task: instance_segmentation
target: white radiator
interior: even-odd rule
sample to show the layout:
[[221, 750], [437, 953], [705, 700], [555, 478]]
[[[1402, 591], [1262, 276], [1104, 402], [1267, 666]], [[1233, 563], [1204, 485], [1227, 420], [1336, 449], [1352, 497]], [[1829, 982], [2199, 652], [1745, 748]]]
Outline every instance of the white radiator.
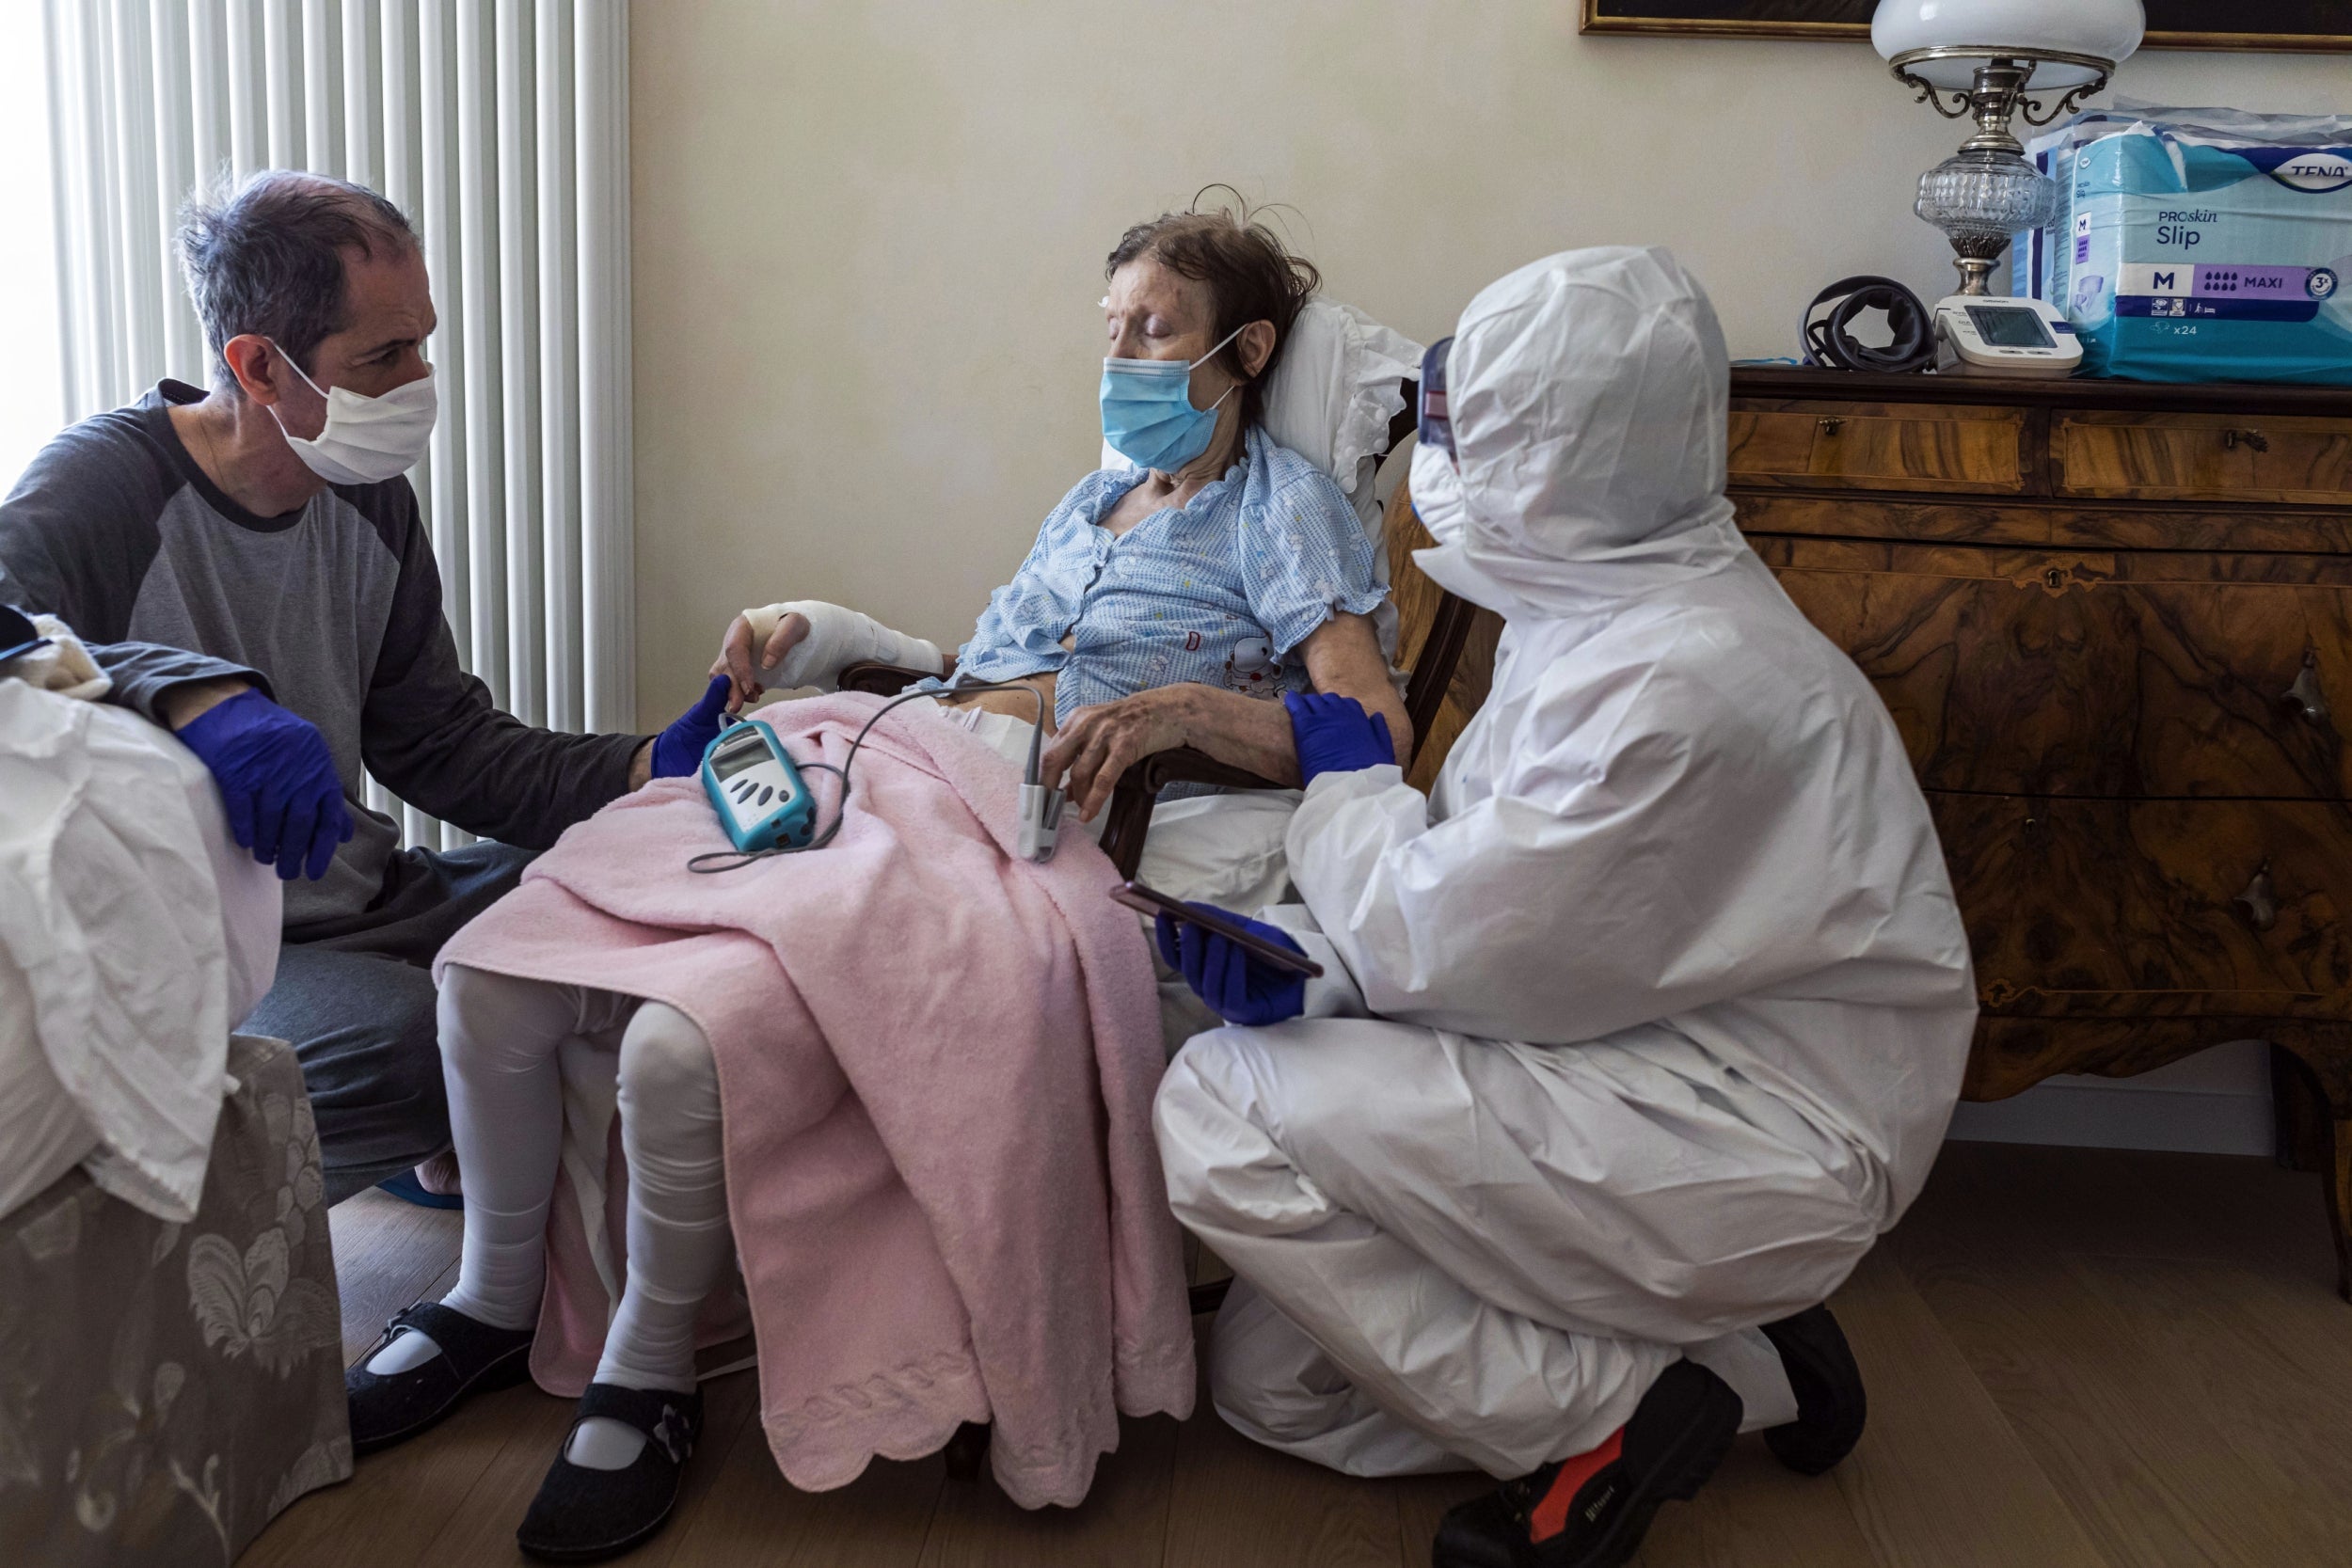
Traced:
[[[565, 730], [632, 728], [634, 638], [630, 463], [627, 0], [46, 0], [67, 415], [72, 420], [132, 401], [165, 374], [202, 385], [209, 374], [203, 341], [170, 252], [178, 207], [196, 183], [271, 166], [310, 169], [368, 184], [394, 199], [422, 232], [441, 326], [426, 346], [440, 384], [441, 415], [427, 459], [410, 475], [432, 530], [459, 656], [513, 714]], [[466, 837], [407, 809], [410, 842], [453, 845]], [[371, 782], [371, 804], [402, 810]]]

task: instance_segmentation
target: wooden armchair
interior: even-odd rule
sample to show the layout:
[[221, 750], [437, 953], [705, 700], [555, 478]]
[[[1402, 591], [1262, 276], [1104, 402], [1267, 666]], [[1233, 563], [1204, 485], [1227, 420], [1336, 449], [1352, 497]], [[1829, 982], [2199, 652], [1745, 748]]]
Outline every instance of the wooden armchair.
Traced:
[[[1411, 778], [1424, 789], [1463, 725], [1484, 697], [1500, 620], [1436, 586], [1412, 562], [1411, 552], [1432, 543], [1409, 506], [1408, 484], [1400, 483], [1386, 510], [1384, 531], [1399, 622], [1398, 663], [1407, 672], [1406, 706], [1417, 742]], [[1284, 785], [1187, 747], [1152, 753], [1129, 767], [1115, 788], [1101, 845], [1122, 878], [1132, 878], [1139, 864], [1153, 803], [1165, 787], [1191, 782], [1238, 789], [1276, 789]], [[868, 661], [848, 667], [840, 678], [840, 689], [893, 696], [930, 673]], [[1414, 388], [1406, 383], [1407, 410], [1391, 424], [1391, 451], [1413, 427]], [[1456, 690], [1466, 652], [1470, 657], [1472, 683]]]

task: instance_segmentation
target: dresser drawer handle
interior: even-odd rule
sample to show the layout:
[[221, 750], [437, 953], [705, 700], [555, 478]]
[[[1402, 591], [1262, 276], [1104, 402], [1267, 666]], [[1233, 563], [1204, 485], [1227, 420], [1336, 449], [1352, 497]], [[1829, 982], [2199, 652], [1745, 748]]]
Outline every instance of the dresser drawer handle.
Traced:
[[2261, 432], [2254, 430], [2243, 430], [2233, 428], [2225, 431], [2224, 437], [2225, 449], [2233, 451], [2242, 443], [2257, 453], [2266, 453], [2269, 450], [2269, 440]]
[[2280, 700], [2283, 705], [2298, 708], [2303, 719], [2315, 725], [2328, 723], [2330, 715], [2317, 673], [2315, 652], [2307, 654], [2302, 669]]
[[2270, 874], [2269, 863], [2265, 861], [2247, 888], [2232, 901], [2242, 909], [2254, 930], [2265, 933], [2275, 926], [2277, 917], [2275, 890]]
[[1823, 416], [1817, 418], [1817, 428], [1824, 435], [1836, 435], [1846, 421], [1843, 417]]

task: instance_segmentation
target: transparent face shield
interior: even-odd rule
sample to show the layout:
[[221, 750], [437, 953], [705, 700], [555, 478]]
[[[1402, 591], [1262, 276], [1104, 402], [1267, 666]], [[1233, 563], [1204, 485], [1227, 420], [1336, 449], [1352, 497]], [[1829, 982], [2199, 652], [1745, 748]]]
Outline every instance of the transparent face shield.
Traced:
[[1446, 386], [1448, 358], [1454, 339], [1452, 334], [1428, 346], [1422, 358], [1417, 428], [1419, 444], [1442, 451], [1450, 460], [1456, 456], [1449, 414]]

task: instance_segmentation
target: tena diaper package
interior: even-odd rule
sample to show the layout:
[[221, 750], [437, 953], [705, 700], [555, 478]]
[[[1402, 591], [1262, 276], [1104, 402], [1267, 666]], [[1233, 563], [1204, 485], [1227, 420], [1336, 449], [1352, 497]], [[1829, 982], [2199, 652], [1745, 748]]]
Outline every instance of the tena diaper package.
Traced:
[[2242, 381], [2352, 385], [2352, 301], [2343, 296], [2352, 277], [2352, 117], [2268, 116], [2219, 109], [2175, 109], [2128, 105], [2086, 114], [2029, 145], [2026, 155], [2058, 184], [2058, 214], [2050, 228], [2020, 236], [2011, 250], [2015, 293], [2053, 301], [2073, 322], [2084, 346], [2084, 373], [2168, 382]]

